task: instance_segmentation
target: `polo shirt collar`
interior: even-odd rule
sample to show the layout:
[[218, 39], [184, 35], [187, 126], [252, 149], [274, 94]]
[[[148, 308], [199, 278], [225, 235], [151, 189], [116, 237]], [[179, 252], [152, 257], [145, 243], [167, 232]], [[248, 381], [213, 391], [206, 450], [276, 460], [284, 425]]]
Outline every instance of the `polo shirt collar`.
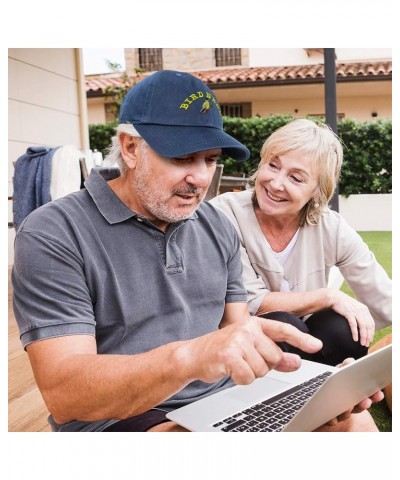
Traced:
[[[123, 203], [109, 186], [106, 182], [118, 177], [121, 174], [117, 168], [100, 168], [92, 168], [89, 176], [84, 184], [88, 192], [92, 198], [103, 217], [111, 224], [119, 223], [127, 220], [130, 218], [144, 217], [136, 213], [130, 209]], [[190, 218], [181, 222], [177, 222], [177, 224], [185, 223], [189, 219], [193, 220], [199, 217], [195, 211]]]

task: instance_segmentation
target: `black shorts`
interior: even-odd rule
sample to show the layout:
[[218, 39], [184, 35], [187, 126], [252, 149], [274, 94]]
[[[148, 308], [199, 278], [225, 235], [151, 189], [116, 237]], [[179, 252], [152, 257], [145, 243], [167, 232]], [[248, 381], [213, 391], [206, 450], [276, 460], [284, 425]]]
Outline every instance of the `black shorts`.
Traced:
[[152, 409], [139, 415], [118, 421], [112, 425], [102, 431], [109, 432], [145, 432], [154, 426], [164, 422], [169, 421], [166, 417], [167, 412], [160, 410], [156, 409]]

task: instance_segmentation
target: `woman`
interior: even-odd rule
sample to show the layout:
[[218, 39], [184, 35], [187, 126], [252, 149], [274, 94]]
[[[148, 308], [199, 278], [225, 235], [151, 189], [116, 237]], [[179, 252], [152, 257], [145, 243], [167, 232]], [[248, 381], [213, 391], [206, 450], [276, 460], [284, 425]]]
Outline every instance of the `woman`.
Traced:
[[[264, 142], [257, 172], [251, 177], [247, 191], [222, 194], [210, 202], [225, 212], [238, 232], [242, 247], [243, 277], [248, 293], [249, 309], [252, 314], [291, 323], [321, 339], [324, 344], [322, 351], [313, 356], [312, 360], [334, 365], [349, 357], [358, 358], [366, 354], [375, 330], [391, 324], [391, 281], [361, 238], [346, 222], [341, 215], [329, 209], [328, 203], [332, 197], [338, 180], [343, 158], [343, 150], [339, 139], [328, 126], [300, 118], [280, 128]], [[354, 299], [339, 290], [327, 287], [330, 269], [336, 264], [359, 300]]]

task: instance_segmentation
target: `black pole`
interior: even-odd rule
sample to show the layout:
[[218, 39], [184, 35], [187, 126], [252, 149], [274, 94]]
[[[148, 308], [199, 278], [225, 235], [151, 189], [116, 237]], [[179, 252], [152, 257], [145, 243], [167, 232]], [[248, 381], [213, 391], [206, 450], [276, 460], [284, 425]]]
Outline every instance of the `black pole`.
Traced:
[[[324, 59], [325, 81], [325, 114], [326, 122], [331, 128], [337, 135], [337, 110], [336, 87], [336, 74], [335, 53], [335, 49], [331, 48], [324, 48]], [[339, 195], [338, 186], [337, 186], [330, 203], [331, 208], [339, 213]]]

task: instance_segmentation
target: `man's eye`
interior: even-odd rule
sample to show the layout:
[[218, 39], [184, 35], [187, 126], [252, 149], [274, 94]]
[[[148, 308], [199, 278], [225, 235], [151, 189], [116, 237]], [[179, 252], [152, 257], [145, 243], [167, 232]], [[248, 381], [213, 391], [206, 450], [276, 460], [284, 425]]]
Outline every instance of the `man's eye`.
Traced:
[[220, 157], [211, 157], [206, 159], [207, 163], [213, 164], [218, 162], [219, 158]]
[[269, 165], [271, 168], [276, 169], [278, 168], [276, 164], [271, 162], [270, 161]]
[[182, 157], [177, 157], [172, 160], [174, 160], [180, 163], [183, 163], [191, 161], [191, 158], [189, 157], [186, 158]]

